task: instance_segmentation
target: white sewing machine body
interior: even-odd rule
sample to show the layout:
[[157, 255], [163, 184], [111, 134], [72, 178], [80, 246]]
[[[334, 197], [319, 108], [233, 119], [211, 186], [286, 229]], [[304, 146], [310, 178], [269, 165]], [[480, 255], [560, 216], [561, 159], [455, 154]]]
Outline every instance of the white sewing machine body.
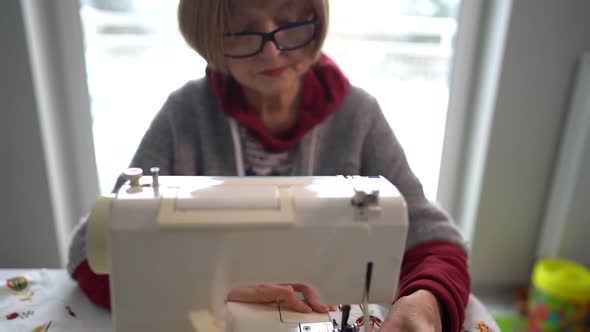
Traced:
[[[390, 303], [396, 291], [408, 226], [405, 202], [396, 188], [384, 178], [338, 177], [234, 177], [142, 176], [137, 183], [124, 185], [116, 195], [100, 198], [92, 211], [87, 230], [87, 253], [90, 265], [98, 273], [110, 273], [112, 309], [116, 331], [196, 331], [212, 330], [250, 332], [257, 331], [300, 331], [298, 323], [318, 320], [318, 315], [303, 315], [281, 310], [274, 306], [262, 306], [224, 303], [229, 290], [239, 285], [266, 282], [307, 284], [315, 288], [322, 304], [353, 304], [362, 302], [368, 261], [373, 264], [369, 299], [371, 303]], [[331, 320], [327, 314], [319, 318], [326, 325], [315, 325], [314, 330], [330, 331]], [[216, 321], [196, 323], [191, 318]]]

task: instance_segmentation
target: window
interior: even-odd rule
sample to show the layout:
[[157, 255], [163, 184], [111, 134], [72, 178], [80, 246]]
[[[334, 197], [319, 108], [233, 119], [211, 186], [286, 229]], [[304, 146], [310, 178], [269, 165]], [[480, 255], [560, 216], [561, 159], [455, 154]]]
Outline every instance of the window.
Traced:
[[[324, 49], [341, 67], [352, 83], [365, 89], [377, 98], [388, 120], [405, 150], [412, 168], [423, 183], [427, 196], [434, 201], [436, 196], [448, 102], [450, 61], [453, 55], [453, 42], [457, 26], [456, 15], [460, 0], [373, 0], [370, 6], [360, 6], [357, 0], [330, 1], [330, 31]], [[118, 174], [126, 167], [147, 127], [169, 93], [188, 81], [204, 75], [205, 62], [186, 46], [177, 30], [176, 15], [176, 2], [164, 0], [82, 0], [81, 12], [86, 42], [86, 56], [97, 163], [102, 193], [110, 191]]]

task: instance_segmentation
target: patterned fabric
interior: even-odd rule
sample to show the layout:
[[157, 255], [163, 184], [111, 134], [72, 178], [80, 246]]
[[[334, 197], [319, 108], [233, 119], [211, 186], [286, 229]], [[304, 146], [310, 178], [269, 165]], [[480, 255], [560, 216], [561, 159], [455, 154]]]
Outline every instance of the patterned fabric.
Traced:
[[267, 150], [246, 128], [240, 127], [240, 134], [241, 139], [244, 149], [244, 158], [246, 173], [246, 175], [267, 176], [277, 176], [288, 175], [291, 171], [293, 155], [291, 151], [278, 151], [278, 152]]
[[[69, 298], [64, 297], [65, 293], [62, 293], [60, 289], [55, 289], [58, 283], [53, 280], [51, 273], [46, 270], [31, 270], [26, 273], [20, 274], [6, 273], [0, 270], [0, 331], [50, 332], [55, 331], [81, 331], [85, 330], [81, 320], [77, 317], [75, 306]], [[70, 287], [74, 287], [70, 280]], [[63, 277], [67, 275], [62, 272]]]

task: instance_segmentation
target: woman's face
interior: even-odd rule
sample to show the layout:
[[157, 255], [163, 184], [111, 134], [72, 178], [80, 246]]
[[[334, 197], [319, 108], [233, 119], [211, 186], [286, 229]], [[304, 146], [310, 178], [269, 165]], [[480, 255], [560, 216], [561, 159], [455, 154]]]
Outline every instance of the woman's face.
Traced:
[[[280, 51], [272, 41], [267, 41], [259, 53], [249, 57], [239, 58], [225, 57], [227, 68], [234, 78], [246, 89], [250, 89], [263, 96], [275, 96], [283, 94], [298, 88], [301, 77], [309, 68], [312, 63], [314, 41], [303, 47], [288, 51]], [[247, 32], [261, 32], [268, 33], [289, 24], [307, 21], [314, 17], [313, 10], [307, 1], [301, 0], [272, 0], [262, 1], [240, 0], [233, 3], [229, 24], [229, 33], [240, 34]], [[224, 37], [224, 53], [241, 52], [246, 49], [257, 49], [260, 38], [251, 36], [244, 38], [238, 37]], [[277, 39], [281, 38], [288, 42], [294, 38], [305, 38], [305, 34], [315, 30], [310, 24], [294, 30], [274, 35]]]

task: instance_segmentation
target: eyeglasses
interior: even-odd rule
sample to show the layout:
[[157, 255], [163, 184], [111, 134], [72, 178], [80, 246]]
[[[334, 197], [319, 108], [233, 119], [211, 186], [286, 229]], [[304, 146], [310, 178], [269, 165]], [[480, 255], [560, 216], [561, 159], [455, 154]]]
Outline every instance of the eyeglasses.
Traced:
[[254, 56], [260, 53], [267, 41], [272, 41], [278, 50], [287, 51], [298, 49], [306, 46], [315, 38], [319, 23], [319, 19], [315, 18], [307, 21], [293, 23], [281, 26], [269, 33], [257, 32], [225, 33], [223, 41], [224, 52], [224, 56], [234, 58], [244, 58]]

